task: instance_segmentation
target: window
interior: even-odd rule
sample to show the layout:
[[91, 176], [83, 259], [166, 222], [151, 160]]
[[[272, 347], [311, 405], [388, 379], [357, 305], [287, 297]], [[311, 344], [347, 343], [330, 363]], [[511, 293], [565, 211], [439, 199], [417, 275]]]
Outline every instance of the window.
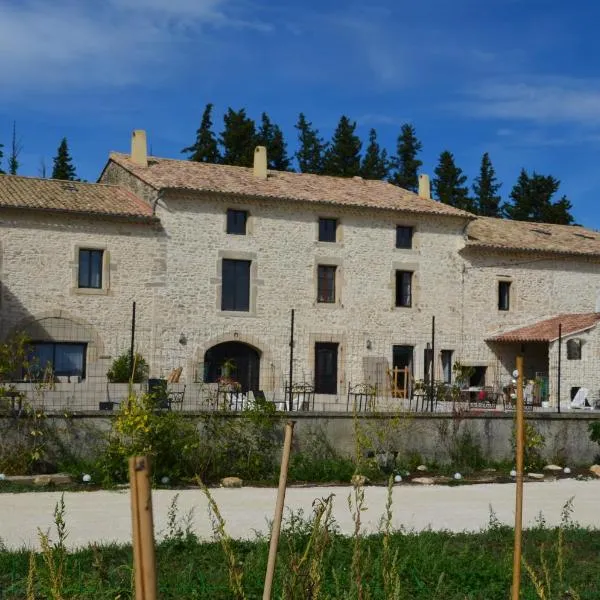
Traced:
[[319, 218], [319, 241], [324, 242], [336, 242], [337, 238], [337, 219], [331, 218]]
[[226, 230], [228, 234], [246, 235], [246, 228], [248, 215], [247, 211], [242, 210], [228, 209], [227, 212], [227, 228]]
[[567, 360], [581, 360], [581, 340], [576, 338], [574, 339], [568, 340], [566, 345], [567, 349]]
[[447, 384], [452, 384], [452, 366], [453, 350], [441, 350], [441, 356], [442, 368], [443, 382]]
[[511, 282], [507, 281], [498, 281], [498, 310], [504, 311], [508, 311], [510, 307], [510, 290]]
[[392, 358], [393, 370], [393, 383], [394, 393], [406, 396], [413, 372], [413, 361], [414, 347], [405, 345], [394, 345]]
[[78, 287], [85, 288], [102, 289], [103, 281], [102, 282], [103, 260], [104, 250], [86, 249], [79, 249], [79, 256]]
[[395, 305], [398, 307], [412, 307], [412, 279], [413, 273], [409, 271], [396, 271], [395, 300]]
[[85, 343], [57, 342], [33, 342], [30, 346], [30, 361], [32, 362], [31, 373], [38, 378], [43, 377], [46, 371], [50, 369], [54, 375], [85, 378], [85, 374], [86, 360], [85, 362], [87, 345]]
[[315, 393], [324, 394], [337, 394], [337, 373], [338, 343], [315, 343]]
[[250, 271], [251, 261], [244, 260], [222, 259], [222, 283], [221, 310], [226, 311], [249, 311], [250, 297]]
[[469, 387], [484, 387], [485, 385], [487, 366], [473, 366], [472, 369], [473, 369], [472, 374], [469, 379]]
[[335, 303], [336, 299], [335, 281], [336, 275], [336, 266], [322, 265], [318, 265], [318, 285], [317, 302], [322, 303]]
[[398, 225], [396, 228], [396, 248], [408, 249], [412, 248], [413, 227], [408, 226], [404, 226]]

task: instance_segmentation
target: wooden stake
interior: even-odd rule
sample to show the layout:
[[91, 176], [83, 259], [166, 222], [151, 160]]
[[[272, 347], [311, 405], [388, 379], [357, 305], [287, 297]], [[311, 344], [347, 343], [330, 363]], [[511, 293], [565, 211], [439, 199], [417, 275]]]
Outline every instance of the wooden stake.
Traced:
[[135, 600], [156, 600], [156, 567], [154, 541], [150, 471], [149, 458], [144, 456], [129, 458], [129, 469], [131, 493], [132, 521], [134, 567], [135, 585]]
[[286, 423], [284, 445], [280, 470], [280, 475], [278, 492], [269, 550], [268, 560], [263, 595], [263, 600], [271, 600], [273, 583], [277, 554], [278, 543], [280, 534], [285, 497], [290, 454], [295, 421], [290, 421]]
[[516, 429], [516, 493], [515, 516], [513, 567], [512, 600], [519, 600], [520, 596], [521, 568], [522, 542], [522, 517], [523, 499], [524, 455], [524, 410], [523, 387], [523, 356], [518, 356], [516, 360], [516, 365], [518, 373], [517, 382]]

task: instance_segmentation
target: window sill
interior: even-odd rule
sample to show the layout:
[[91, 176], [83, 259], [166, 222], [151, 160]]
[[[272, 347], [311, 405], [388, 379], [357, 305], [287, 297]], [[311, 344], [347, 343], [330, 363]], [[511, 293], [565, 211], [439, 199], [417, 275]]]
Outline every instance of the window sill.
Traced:
[[320, 241], [318, 240], [314, 242], [316, 248], [337, 248], [341, 249], [345, 246], [343, 242], [337, 242], [339, 241], [334, 242]]
[[71, 290], [73, 294], [80, 295], [108, 295], [110, 289], [106, 288], [80, 288], [78, 287]]
[[316, 302], [315, 301], [314, 306], [318, 307], [322, 307], [330, 309], [339, 308], [343, 308], [343, 304], [336, 302], [331, 303], [325, 302]]
[[251, 317], [255, 317], [257, 316], [255, 311], [240, 311], [224, 310], [220, 310], [219, 315], [226, 317], [240, 317], [244, 318]]

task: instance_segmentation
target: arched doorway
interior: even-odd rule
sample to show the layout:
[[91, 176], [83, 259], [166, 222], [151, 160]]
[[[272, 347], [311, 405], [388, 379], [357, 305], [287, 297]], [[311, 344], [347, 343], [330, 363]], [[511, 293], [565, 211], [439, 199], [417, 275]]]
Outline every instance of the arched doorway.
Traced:
[[260, 352], [255, 348], [247, 344], [239, 342], [225, 342], [216, 345], [207, 350], [204, 356], [204, 383], [216, 383], [220, 378], [227, 375], [239, 383], [243, 392], [259, 389], [260, 363]]

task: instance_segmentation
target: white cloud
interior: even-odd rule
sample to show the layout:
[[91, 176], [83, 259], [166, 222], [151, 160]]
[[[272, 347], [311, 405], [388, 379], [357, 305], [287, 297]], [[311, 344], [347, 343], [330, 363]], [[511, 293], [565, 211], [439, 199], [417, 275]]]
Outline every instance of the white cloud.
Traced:
[[590, 125], [600, 125], [600, 80], [588, 79], [564, 78], [534, 78], [530, 81], [521, 83], [507, 82], [487, 82], [475, 87], [467, 94], [468, 100], [456, 106], [461, 112], [480, 117], [487, 117], [510, 120], [521, 120], [547, 124], [552, 123], [576, 123]]
[[41, 0], [7, 1], [0, 3], [0, 56], [4, 56], [0, 99], [17, 98], [25, 93], [87, 89], [95, 85], [114, 87], [146, 81], [156, 82], [176, 69], [177, 57], [183, 56], [183, 44], [193, 40], [197, 51], [205, 44], [207, 58], [217, 45], [215, 28], [249, 28], [265, 31], [270, 25], [259, 20], [247, 19], [233, 0], [111, 0], [106, 5], [93, 0], [56, 0], [52, 2]]

